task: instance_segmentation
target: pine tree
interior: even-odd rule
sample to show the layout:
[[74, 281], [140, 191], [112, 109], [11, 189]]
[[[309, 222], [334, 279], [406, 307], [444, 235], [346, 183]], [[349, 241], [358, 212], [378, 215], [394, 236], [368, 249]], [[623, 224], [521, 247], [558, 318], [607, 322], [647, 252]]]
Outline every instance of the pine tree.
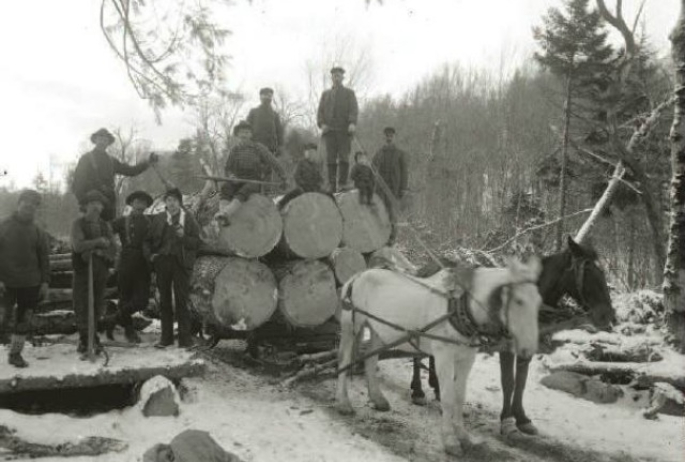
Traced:
[[547, 15], [543, 17], [543, 26], [534, 28], [533, 35], [540, 48], [535, 54], [535, 59], [543, 66], [559, 77], [564, 79], [565, 89], [563, 139], [561, 153], [561, 166], [559, 186], [559, 220], [556, 236], [556, 249], [561, 250], [566, 205], [567, 177], [569, 134], [573, 96], [582, 86], [586, 86], [600, 75], [613, 54], [613, 49], [607, 43], [607, 33], [604, 29], [603, 20], [598, 11], [588, 9], [589, 0], [564, 0], [564, 13], [556, 8], [549, 9]]

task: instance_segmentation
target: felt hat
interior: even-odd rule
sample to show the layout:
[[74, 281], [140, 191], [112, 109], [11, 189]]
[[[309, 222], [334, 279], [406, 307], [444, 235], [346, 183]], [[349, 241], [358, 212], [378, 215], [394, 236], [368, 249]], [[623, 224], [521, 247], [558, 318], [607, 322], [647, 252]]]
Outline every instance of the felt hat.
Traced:
[[164, 195], [164, 199], [166, 200], [166, 198], [171, 197], [176, 197], [178, 201], [182, 204], [183, 202], [183, 198], [180, 189], [175, 187], [167, 190]]
[[341, 74], [345, 74], [345, 69], [339, 66], [335, 66], [331, 69], [330, 73], [333, 74], [337, 73]]
[[146, 203], [146, 207], [150, 207], [153, 202], [153, 198], [149, 194], [144, 191], [137, 190], [133, 192], [127, 196], [126, 201], [126, 205], [131, 205], [134, 200], [138, 199], [143, 201]]
[[272, 88], [268, 87], [263, 87], [265, 88], [261, 88], [259, 92], [260, 95], [265, 94], [269, 94], [273, 95], [274, 94], [274, 90]]
[[244, 121], [240, 121], [236, 126], [235, 124], [233, 131], [234, 135], [237, 135], [238, 131], [245, 129], [249, 129], [252, 133], [252, 127], [248, 122], [243, 120]]
[[109, 200], [100, 191], [96, 190], [92, 190], [87, 192], [82, 203], [84, 205], [88, 204], [92, 202], [100, 202], [103, 206], [107, 206], [109, 204]]
[[90, 139], [92, 143], [95, 143], [95, 139], [100, 136], [104, 136], [108, 138], [109, 140], [109, 144], [113, 144], [115, 142], [115, 138], [107, 129], [103, 128], [102, 128], [90, 135]]
[[30, 189], [25, 189], [21, 191], [18, 197], [18, 202], [27, 201], [36, 201], [37, 203], [41, 203], [42, 197], [40, 193], [34, 190]]
[[385, 127], [383, 131], [384, 134], [393, 133], [391, 134], [396, 134], [396, 131], [394, 127], [388, 126], [389, 127]]

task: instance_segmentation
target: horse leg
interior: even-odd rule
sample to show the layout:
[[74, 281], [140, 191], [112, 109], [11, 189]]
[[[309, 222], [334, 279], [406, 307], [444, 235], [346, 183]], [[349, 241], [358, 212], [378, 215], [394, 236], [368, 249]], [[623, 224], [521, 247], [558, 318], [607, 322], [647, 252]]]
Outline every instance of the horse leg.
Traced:
[[455, 385], [455, 412], [454, 419], [455, 432], [462, 448], [472, 445], [472, 441], [464, 426], [463, 411], [463, 407], [465, 400], [468, 378], [473, 365], [475, 361], [476, 354], [475, 350], [458, 347], [457, 358], [455, 364], [455, 373], [456, 377], [454, 381]]
[[512, 409], [513, 415], [516, 420], [516, 427], [522, 432], [529, 435], [537, 435], [538, 431], [531, 421], [526, 415], [523, 406], [523, 396], [527, 379], [531, 358], [525, 359], [517, 357], [516, 362], [516, 368], [515, 387], [513, 396]]
[[[365, 359], [365, 368], [369, 398], [374, 409], [378, 411], [389, 411], [390, 407], [389, 403], [381, 391], [377, 374], [377, 370], [378, 356], [376, 355]], [[376, 332], [370, 329], [371, 338], [369, 344], [369, 351], [372, 351], [382, 346], [382, 344]]]
[[456, 364], [455, 349], [454, 345], [440, 345], [439, 342], [433, 342], [433, 351], [436, 363], [436, 370], [438, 378], [443, 388], [443, 394], [441, 402], [442, 415], [441, 418], [441, 435], [445, 452], [451, 455], [458, 457], [462, 455], [462, 450], [460, 442], [457, 438], [455, 431], [454, 419], [457, 412], [456, 408], [455, 369]]
[[[340, 321], [341, 331], [341, 337], [338, 356], [338, 364], [340, 369], [344, 368], [352, 364], [355, 339], [354, 327], [352, 315], [351, 311], [343, 310]], [[350, 402], [347, 387], [348, 383], [349, 369], [338, 374], [336, 394], [336, 408], [341, 414], [348, 415], [354, 414], [354, 410]]]
[[429, 356], [429, 375], [428, 382], [430, 387], [433, 388], [436, 400], [440, 402], [440, 387], [436, 372], [435, 365], [435, 360], [434, 356]]
[[413, 360], [413, 372], [411, 384], [411, 400], [413, 404], [423, 406], [427, 404], [425, 394], [422, 389], [421, 376], [421, 369], [422, 363], [421, 358], [415, 357]]
[[507, 437], [516, 432], [514, 415], [512, 409], [512, 401], [515, 385], [515, 371], [514, 369], [515, 357], [514, 353], [507, 351], [500, 351], [500, 374], [503, 399], [503, 405], [500, 417], [501, 423], [501, 434]]

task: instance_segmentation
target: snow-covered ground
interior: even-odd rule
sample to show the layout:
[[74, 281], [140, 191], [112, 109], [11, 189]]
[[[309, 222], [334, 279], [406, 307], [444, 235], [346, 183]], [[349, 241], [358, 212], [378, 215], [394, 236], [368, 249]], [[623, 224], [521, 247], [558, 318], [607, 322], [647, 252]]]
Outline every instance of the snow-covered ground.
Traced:
[[[289, 391], [273, 386], [269, 377], [219, 362], [211, 362], [206, 377], [188, 380], [198, 391], [197, 402], [181, 404], [181, 416], [144, 418], [136, 406], [83, 419], [57, 414], [31, 416], [0, 409], [0, 423], [16, 429], [20, 437], [31, 441], [55, 444], [89, 436], [102, 436], [120, 439], [130, 444], [125, 453], [71, 459], [78, 461], [138, 461], [145, 450], [157, 442], [167, 442], [184, 429], [193, 428], [209, 431], [222, 446], [247, 461], [393, 461], [444, 460], [436, 430], [439, 417], [439, 404], [433, 401], [423, 408], [410, 405], [408, 388], [412, 364], [407, 360], [390, 360], [379, 363], [386, 394], [394, 410], [388, 413], [376, 413], [366, 405], [364, 382], [361, 377], [353, 379], [351, 396], [357, 408], [357, 417], [339, 417], [332, 408], [334, 380], [304, 383]], [[538, 381], [545, 373], [544, 361], [534, 360], [525, 401], [528, 412], [543, 432], [543, 436], [509, 446], [498, 437], [498, 416], [501, 399], [498, 357], [480, 354], [469, 381], [467, 426], [487, 449], [475, 452], [463, 460], [568, 461], [615, 460], [651, 460], [677, 462], [685, 460], [685, 421], [681, 418], [662, 415], [655, 421], [644, 420], [639, 411], [645, 400], [634, 402], [627, 396], [617, 404], [599, 405], [541, 386]], [[64, 462], [56, 458], [42, 460], [49, 462]]]

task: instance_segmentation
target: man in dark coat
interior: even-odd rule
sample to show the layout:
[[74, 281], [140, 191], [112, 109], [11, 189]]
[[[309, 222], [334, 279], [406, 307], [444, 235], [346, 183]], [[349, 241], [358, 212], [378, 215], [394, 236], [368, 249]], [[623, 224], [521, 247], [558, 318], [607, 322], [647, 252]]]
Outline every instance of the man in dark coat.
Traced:
[[273, 154], [278, 156], [282, 153], [283, 147], [283, 127], [281, 123], [279, 115], [274, 110], [272, 106], [273, 93], [273, 89], [269, 88], [262, 88], [259, 93], [260, 97], [261, 105], [250, 110], [246, 120], [252, 126], [252, 140], [262, 144]]
[[113, 232], [119, 235], [122, 246], [117, 273], [118, 279], [119, 303], [117, 321], [124, 328], [126, 340], [132, 343], [140, 343], [140, 338], [133, 327], [132, 314], [143, 310], [147, 307], [150, 294], [151, 269], [149, 265], [149, 256], [145, 255], [144, 244], [150, 228], [150, 218], [142, 212], [152, 205], [153, 201], [152, 197], [144, 191], [135, 191], [127, 197], [126, 204], [131, 207], [131, 211], [128, 215], [115, 219], [112, 224]]
[[391, 243], [394, 242], [397, 233], [396, 227], [399, 210], [395, 209], [405, 197], [408, 187], [408, 155], [397, 147], [394, 142], [396, 131], [393, 127], [385, 127], [384, 132], [386, 143], [375, 155], [372, 163], [388, 190], [381, 185], [377, 185], [376, 190], [383, 199], [388, 209], [393, 227], [391, 238]]
[[[178, 346], [184, 348], [194, 347], [191, 331], [191, 317], [187, 306], [190, 286], [190, 279], [200, 243], [200, 227], [192, 215], [182, 208], [182, 195], [179, 189], [174, 188], [167, 191], [165, 195], [166, 211], [153, 216], [145, 246], [155, 270], [157, 284], [160, 295], [160, 303], [162, 331], [160, 340], [155, 346], [159, 348], [165, 348], [172, 345], [174, 340], [173, 332], [174, 312], [178, 325]], [[176, 306], [172, 308], [172, 289]]]
[[345, 187], [348, 181], [349, 165], [349, 158], [351, 147], [351, 140], [355, 133], [358, 114], [358, 105], [354, 91], [343, 86], [344, 69], [340, 67], [331, 68], [332, 88], [324, 91], [321, 97], [317, 114], [317, 125], [322, 131], [323, 138], [326, 144], [328, 173], [329, 182], [332, 192], [337, 192], [339, 188]]
[[[72, 283], [73, 303], [79, 339], [77, 350], [78, 354], [85, 354], [87, 350], [89, 317], [88, 299], [89, 295], [89, 260], [92, 259], [92, 278], [94, 301], [94, 319], [96, 327], [104, 310], [106, 283], [109, 276], [109, 268], [113, 265], [116, 254], [116, 246], [110, 224], [101, 218], [103, 210], [109, 205], [108, 199], [100, 191], [94, 190], [86, 194], [83, 201], [84, 209], [84, 214], [73, 222], [71, 232], [73, 279]], [[102, 350], [99, 338], [95, 333], [95, 352], [99, 354]]]
[[151, 165], [157, 162], [157, 154], [151, 153], [148, 160], [135, 166], [128, 165], [110, 156], [105, 149], [116, 141], [114, 136], [103, 128], [91, 135], [91, 142], [96, 145], [93, 150], [81, 156], [74, 172], [72, 189], [80, 205], [84, 206], [85, 197], [88, 192], [94, 190], [98, 191], [104, 195], [108, 202], [102, 214], [102, 219], [109, 222], [115, 218], [116, 209], [115, 175], [135, 176], [143, 172]]
[[[12, 335], [9, 351], [9, 364], [21, 368], [29, 366], [21, 355], [24, 345], [26, 336], [29, 332], [31, 312], [36, 309], [40, 300], [46, 297], [50, 275], [48, 237], [34, 222], [36, 212], [41, 202], [41, 194], [32, 190], [25, 190], [20, 194], [16, 210], [12, 215], [0, 222], [0, 304], [4, 309], [4, 319], [14, 319], [10, 330]], [[12, 315], [16, 304], [16, 314]]]
[[372, 168], [369, 165], [368, 155], [362, 151], [355, 152], [355, 164], [350, 175], [355, 187], [358, 191], [360, 204], [369, 206], [373, 204], [373, 196], [375, 189], [375, 179]]
[[[234, 133], [239, 139], [239, 143], [231, 149], [225, 168], [225, 177], [230, 178], [234, 177], [241, 179], [263, 181], [268, 172], [275, 170], [285, 187], [287, 178], [284, 170], [272, 153], [261, 144], [252, 141], [252, 126], [245, 121], [242, 121], [234, 127]], [[250, 195], [262, 191], [259, 184], [239, 182], [224, 182], [221, 189], [219, 211], [214, 217], [222, 225], [229, 225], [231, 218], [237, 211], [243, 202], [247, 201]]]

